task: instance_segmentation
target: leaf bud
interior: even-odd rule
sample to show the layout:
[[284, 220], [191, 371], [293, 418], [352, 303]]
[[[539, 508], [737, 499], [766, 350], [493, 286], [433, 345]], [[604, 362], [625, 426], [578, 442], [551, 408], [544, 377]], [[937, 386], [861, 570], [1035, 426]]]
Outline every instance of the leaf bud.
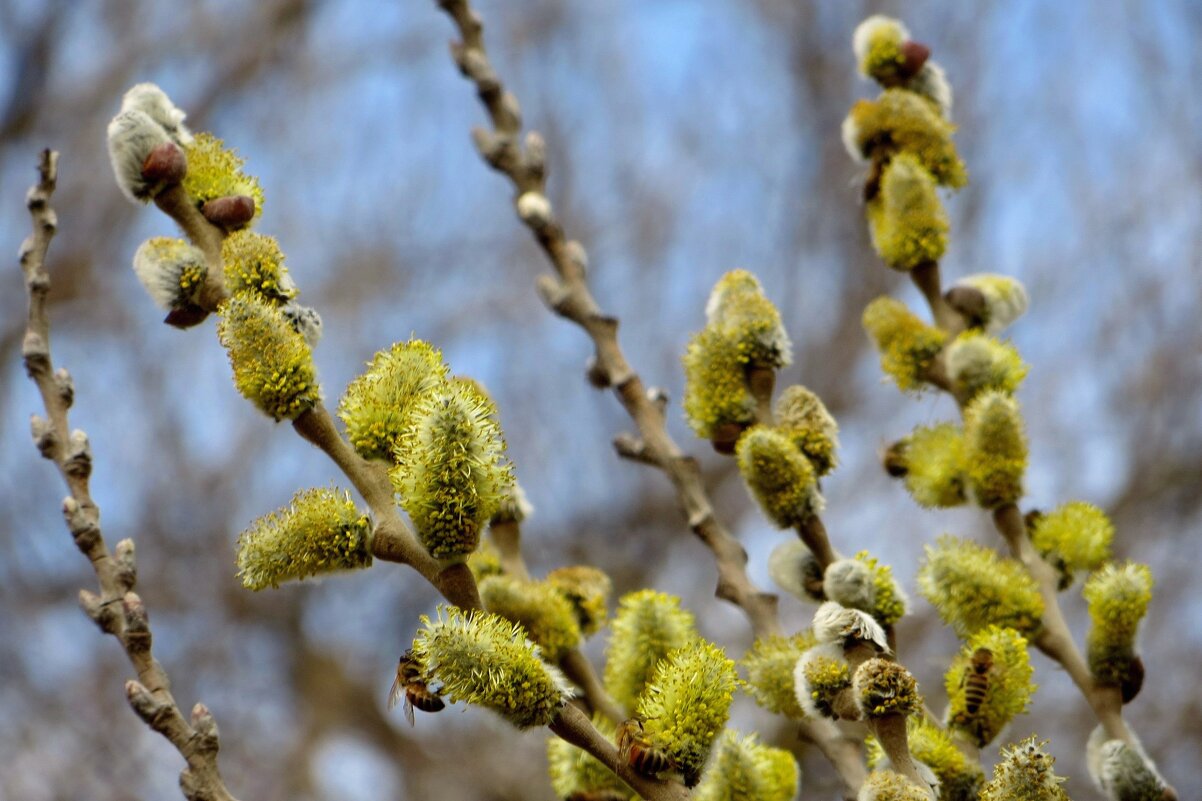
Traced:
[[768, 567], [769, 575], [777, 586], [800, 600], [819, 602], [826, 600], [823, 594], [823, 570], [817, 559], [805, 544], [798, 539], [790, 539], [775, 547], [769, 556]]
[[208, 200], [202, 204], [200, 211], [207, 221], [216, 226], [229, 230], [240, 229], [249, 223], [254, 217], [256, 213], [256, 206], [253, 198], [246, 195], [228, 195]]
[[1087, 761], [1088, 771], [1096, 787], [1112, 801], [1168, 801], [1167, 788], [1157, 769], [1138, 745], [1134, 746], [1117, 739], [1108, 739], [1102, 727], [1098, 726], [1092, 733], [1087, 743]]
[[413, 655], [425, 668], [429, 678], [441, 683], [440, 694], [452, 702], [461, 701], [491, 709], [521, 730], [546, 725], [555, 719], [572, 694], [569, 683], [560, 671], [542, 660], [539, 647], [527, 639], [521, 627], [499, 616], [478, 610], [465, 611], [457, 607], [439, 606], [436, 621], [422, 615], [423, 628], [413, 642]]
[[619, 601], [618, 609], [612, 622], [604, 675], [605, 686], [611, 697], [629, 713], [633, 713], [638, 699], [659, 661], [672, 651], [690, 643], [698, 637], [693, 615], [680, 607], [680, 598], [651, 590], [641, 590], [624, 595]]
[[1007, 275], [983, 273], [966, 276], [956, 281], [945, 294], [946, 301], [965, 318], [970, 327], [981, 328], [988, 334], [996, 335], [1007, 328], [1026, 312], [1029, 304], [1028, 294], [1023, 284], [1016, 279]]
[[536, 231], [542, 231], [550, 224], [552, 217], [552, 210], [550, 202], [541, 192], [529, 191], [522, 194], [517, 201], [517, 212], [522, 221]]
[[1038, 517], [1030, 530], [1031, 543], [1045, 559], [1058, 568], [1062, 576], [1061, 589], [1071, 585], [1075, 572], [1096, 570], [1110, 559], [1114, 530], [1113, 524], [1102, 510], [1086, 502], [1072, 501]]
[[737, 343], [741, 363], [753, 367], [780, 368], [790, 364], [792, 346], [775, 305], [765, 296], [759, 280], [748, 270], [735, 270], [727, 273], [715, 284], [706, 306], [707, 327], [718, 332]]
[[775, 403], [774, 412], [776, 427], [788, 436], [796, 446], [810, 461], [818, 477], [831, 473], [837, 463], [835, 452], [838, 447], [838, 425], [818, 396], [803, 386], [793, 385], [784, 390]]
[[413, 339], [406, 343], [394, 343], [390, 349], [378, 352], [368, 364], [366, 371], [350, 383], [339, 404], [338, 415], [345, 425], [350, 443], [362, 457], [392, 461], [418, 399], [446, 383], [448, 372], [440, 351], [422, 340]]
[[1136, 659], [1135, 644], [1139, 623], [1146, 614], [1152, 595], [1153, 580], [1150, 569], [1145, 565], [1129, 562], [1122, 565], [1108, 564], [1091, 575], [1084, 585], [1083, 594], [1088, 605], [1091, 625], [1086, 641], [1087, 655], [1091, 672], [1097, 682], [1104, 685], [1122, 685], [1128, 678]]
[[972, 635], [952, 662], [945, 676], [949, 705], [946, 721], [949, 728], [961, 732], [981, 749], [991, 743], [1014, 717], [1026, 711], [1036, 687], [1031, 681], [1033, 670], [1030, 664], [1027, 640], [1015, 630], [991, 625]]
[[926, 263], [939, 261], [946, 251], [950, 226], [944, 207], [937, 193], [935, 180], [914, 155], [900, 152], [883, 167], [879, 191], [869, 202], [866, 212], [873, 246], [880, 257], [891, 269], [907, 271]]
[[371, 565], [371, 524], [367, 517], [359, 513], [348, 493], [327, 489], [309, 489], [296, 492], [289, 505], [255, 520], [239, 537], [237, 548], [238, 575], [244, 587], [255, 591], [270, 587], [277, 587], [284, 581], [297, 580], [333, 572], [365, 568]]
[[734, 664], [719, 647], [697, 638], [690, 644], [671, 652], [659, 662], [638, 701], [636, 714], [643, 722], [643, 732], [651, 746], [662, 750], [682, 774], [686, 787], [695, 787], [709, 755], [712, 743], [725, 726], [738, 681]]
[[950, 625], [962, 639], [967, 639], [980, 630], [992, 625], [1012, 628], [1023, 635], [1032, 636], [1041, 628], [1044, 605], [1035, 581], [1018, 561], [1000, 556], [996, 551], [968, 540], [944, 535], [933, 545], [925, 545], [925, 557], [917, 576], [919, 591], [936, 609], [945, 624]]
[[764, 426], [753, 426], [739, 439], [736, 449], [738, 467], [753, 497], [757, 500], [765, 514], [778, 528], [788, 528], [803, 525], [822, 510], [824, 502], [818, 490], [816, 473], [810, 462], [784, 433]]
[[242, 395], [275, 420], [293, 419], [319, 402], [321, 395], [312, 359], [312, 351], [302, 336], [293, 329], [279, 308], [268, 304], [251, 295], [239, 294], [226, 301], [219, 310], [218, 337], [226, 349], [233, 369], [235, 386]]
[[924, 98], [932, 103], [938, 111], [941, 117], [950, 120], [953, 104], [953, 94], [951, 86], [942, 67], [937, 62], [928, 59], [914, 76], [903, 84], [904, 88]]
[[183, 150], [173, 142], [165, 142], [152, 149], [143, 162], [141, 172], [142, 178], [149, 183], [160, 185], [165, 188], [179, 183], [183, 178], [187, 169], [187, 161]]
[[184, 240], [165, 237], [155, 237], [144, 242], [135, 253], [133, 260], [133, 269], [139, 280], [157, 306], [168, 311], [194, 306], [199, 290], [203, 287], [208, 271], [208, 267], [203, 252]]
[[174, 144], [181, 146], [191, 145], [194, 137], [183, 122], [187, 114], [174, 105], [166, 93], [154, 83], [145, 82], [134, 85], [123, 96], [121, 111], [137, 110], [149, 116], [167, 135]]
[[548, 582], [525, 580], [505, 575], [489, 576], [479, 582], [479, 591], [483, 608], [521, 626], [529, 639], [540, 647], [545, 659], [553, 663], [557, 662], [570, 650], [578, 646], [582, 638], [580, 629], [572, 605], [562, 593]]
[[875, 597], [875, 588], [869, 568], [863, 563], [851, 558], [844, 558], [831, 563], [825, 570], [823, 580], [823, 593], [826, 598], [847, 607], [871, 613]]
[[967, 448], [969, 486], [978, 504], [989, 509], [1016, 502], [1023, 495], [1023, 479], [1026, 468], [1028, 453], [1023, 421], [1017, 402], [1006, 394], [996, 391], [988, 391], [976, 397], [966, 408], [964, 429]]
[[207, 202], [221, 198], [240, 196], [249, 197], [253, 204], [253, 216], [259, 215], [263, 209], [264, 197], [262, 189], [257, 178], [247, 175], [242, 170], [245, 160], [230, 149], [226, 149], [222, 140], [203, 132], [196, 135], [193, 142], [187, 146], [188, 168], [183, 184], [196, 206], [203, 207]]
[[464, 559], [478, 546], [481, 529], [498, 510], [513, 481], [513, 467], [506, 459], [504, 438], [495, 419], [495, 404], [468, 382], [450, 381], [417, 398], [411, 417], [393, 454], [398, 463], [391, 471], [392, 480], [425, 548], [437, 560], [456, 561]]
[[946, 334], [939, 329], [925, 324], [900, 301], [886, 297], [879, 297], [866, 306], [862, 319], [863, 326], [881, 354], [881, 369], [904, 391], [921, 389], [925, 383], [927, 374], [944, 345]]
[[168, 185], [154, 169], [149, 175], [143, 175], [143, 167], [158, 148], [172, 144], [166, 132], [142, 111], [130, 110], [121, 112], [111, 120], [107, 128], [107, 142], [111, 164], [119, 187], [125, 196], [133, 202], [147, 203]]
[[547, 582], [561, 592], [571, 604], [583, 636], [587, 637], [597, 632], [605, 623], [608, 613], [608, 603], [612, 588], [612, 581], [604, 572], [591, 566], [578, 565], [562, 567], [551, 571], [547, 576]]
[[791, 801], [797, 793], [800, 775], [795, 759], [788, 751], [760, 744], [755, 734], [742, 737], [732, 730], [726, 730], [718, 742], [713, 755], [702, 779], [692, 796], [697, 801]]
[[289, 302], [280, 307], [283, 315], [293, 329], [299, 333], [310, 348], [315, 347], [321, 339], [323, 331], [323, 324], [319, 313], [311, 307], [304, 306], [294, 302]]
[[799, 704], [795, 689], [794, 670], [802, 654], [817, 644], [811, 632], [807, 631], [789, 637], [770, 635], [757, 639], [740, 662], [747, 674], [746, 689], [758, 705], [771, 712], [797, 720], [805, 718], [805, 712]]
[[1036, 734], [1001, 750], [1002, 759], [995, 765], [993, 778], [982, 791], [980, 797], [981, 801], [1013, 801], [1018, 798], [1027, 801], [1070, 801], [1061, 784], [1066, 780], [1055, 775], [1053, 768], [1055, 759], [1043, 749], [1047, 741], [1038, 741]]
[[881, 651], [889, 651], [886, 635], [880, 624], [869, 614], [859, 610], [846, 608], [833, 601], [827, 601], [818, 607], [813, 618], [813, 632], [816, 639], [820, 644], [838, 644], [845, 647], [858, 642], [872, 643]]

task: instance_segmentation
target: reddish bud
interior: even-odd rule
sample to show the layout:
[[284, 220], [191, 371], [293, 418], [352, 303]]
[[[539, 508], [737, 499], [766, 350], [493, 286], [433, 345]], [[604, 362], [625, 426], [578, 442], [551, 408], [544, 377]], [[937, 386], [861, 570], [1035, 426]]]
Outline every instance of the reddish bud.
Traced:
[[223, 228], [237, 228], [245, 225], [251, 221], [255, 214], [255, 203], [251, 197], [243, 195], [233, 195], [217, 198], [206, 202], [201, 209], [202, 214], [210, 223]]
[[903, 60], [900, 70], [901, 74], [908, 78], [917, 75], [928, 59], [931, 52], [929, 47], [920, 43], [912, 41], [908, 41], [901, 46], [901, 52]]
[[174, 309], [165, 316], [164, 323], [180, 329], [186, 329], [197, 325], [207, 318], [208, 312], [199, 306], [189, 305], [179, 309]]
[[173, 142], [165, 142], [152, 149], [143, 162], [141, 174], [146, 181], [161, 184], [165, 186], [177, 184], [184, 178], [187, 168], [187, 161], [183, 150]]

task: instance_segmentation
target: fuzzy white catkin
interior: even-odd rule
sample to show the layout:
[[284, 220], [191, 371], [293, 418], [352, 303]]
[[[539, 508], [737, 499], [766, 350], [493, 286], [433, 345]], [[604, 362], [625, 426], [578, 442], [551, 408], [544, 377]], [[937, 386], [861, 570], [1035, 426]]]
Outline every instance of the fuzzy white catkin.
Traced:
[[817, 645], [804, 651], [796, 662], [794, 669], [794, 692], [799, 705], [805, 713], [808, 718], [816, 720], [822, 718], [823, 714], [816, 704], [816, 700], [806, 677], [806, 669], [809, 664], [819, 659], [826, 659], [837, 662], [844, 662], [843, 647], [836, 643], [826, 643]]
[[951, 86], [942, 67], [932, 60], [928, 60], [919, 72], [904, 85], [906, 89], [927, 98], [936, 104], [944, 118], [950, 120], [953, 104], [953, 95]]
[[849, 609], [831, 600], [822, 604], [815, 613], [813, 621], [813, 632], [819, 643], [844, 643], [850, 639], [872, 642], [883, 651], [888, 652], [887, 640], [883, 629], [870, 614], [853, 609]]
[[133, 202], [146, 203], [158, 192], [159, 185], [146, 180], [142, 175], [143, 163], [154, 148], [171, 141], [167, 133], [147, 113], [136, 110], [128, 110], [120, 113], [110, 122], [106, 132], [110, 158], [114, 172], [122, 192]]
[[867, 565], [857, 559], [842, 559], [829, 565], [824, 573], [823, 584], [824, 594], [829, 600], [850, 608], [866, 611], [872, 610], [875, 599], [875, 586], [872, 574]]
[[863, 63], [866, 57], [874, 37], [890, 28], [895, 28], [899, 32], [901, 41], [909, 40], [910, 34], [905, 25], [896, 19], [879, 14], [868, 17], [857, 26], [853, 34], [853, 49], [858, 63]]
[[964, 286], [978, 290], [983, 296], [986, 304], [984, 327], [986, 333], [996, 335], [1011, 325], [1025, 313], [1029, 304], [1029, 296], [1023, 284], [1011, 276], [987, 273], [980, 273], [967, 276], [957, 281], [953, 286]]
[[182, 147], [192, 144], [193, 137], [189, 129], [182, 124], [187, 114], [175, 106], [163, 90], [155, 84], [146, 82], [138, 84], [129, 89], [124, 95], [121, 108], [122, 112], [132, 110], [141, 111], [157, 123], [174, 142]]
[[203, 252], [194, 246], [180, 240], [170, 241], [170, 245], [164, 246], [165, 240], [159, 238], [145, 241], [135, 253], [133, 259], [133, 269], [140, 282], [155, 303], [164, 310], [172, 310], [186, 305], [199, 284], [194, 288], [193, 293], [185, 293], [181, 286], [181, 278], [188, 269], [196, 270], [202, 277], [207, 270], [207, 264]]
[[1108, 739], [1102, 727], [1098, 726], [1093, 731], [1087, 743], [1087, 768], [1095, 786], [1112, 801], [1124, 801], [1159, 797], [1165, 785], [1154, 765], [1138, 745], [1134, 747], [1118, 739]]
[[805, 544], [795, 538], [778, 545], [770, 554], [768, 562], [769, 576], [779, 588], [801, 600], [821, 601], [823, 599], [812, 594], [805, 584], [808, 575], [821, 580], [822, 572], [813, 554]]
[[303, 306], [292, 301], [281, 307], [281, 311], [294, 330], [300, 333], [310, 348], [315, 347], [322, 337], [323, 329], [322, 319], [317, 311], [311, 307]]

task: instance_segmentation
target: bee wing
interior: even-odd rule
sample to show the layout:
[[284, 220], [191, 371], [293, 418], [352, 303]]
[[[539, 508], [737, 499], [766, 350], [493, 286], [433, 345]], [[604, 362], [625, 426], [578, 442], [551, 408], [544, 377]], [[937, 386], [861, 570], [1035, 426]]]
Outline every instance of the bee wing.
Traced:
[[414, 707], [407, 693], [405, 693], [405, 700], [403, 706], [403, 712], [406, 719], [411, 727], [415, 726], [415, 718]]
[[405, 694], [405, 687], [401, 680], [399, 672], [391, 686], [388, 696], [386, 705], [388, 710], [393, 710]]

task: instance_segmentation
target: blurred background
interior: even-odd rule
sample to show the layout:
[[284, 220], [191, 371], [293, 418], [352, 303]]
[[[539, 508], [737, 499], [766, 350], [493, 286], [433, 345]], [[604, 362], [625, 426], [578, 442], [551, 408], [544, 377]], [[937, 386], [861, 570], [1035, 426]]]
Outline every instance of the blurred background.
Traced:
[[[0, 276], [0, 721], [0, 800], [176, 798], [181, 758], [128, 711], [121, 686], [132, 673], [120, 650], [77, 610], [76, 594], [95, 580], [61, 523], [62, 484], [28, 439], [28, 416], [42, 407], [19, 362], [25, 303], [15, 252], [30, 226], [22, 201], [41, 147], [60, 149], [59, 233], [51, 248], [53, 354], [76, 378], [75, 425], [89, 432], [96, 458], [93, 486], [110, 543], [133, 536], [159, 654], [182, 708], [203, 699], [222, 726], [222, 772], [244, 801], [396, 799], [549, 799], [543, 731], [517, 735], [497, 718], [457, 707], [409, 726], [383, 706], [397, 656], [437, 597], [413, 571], [394, 565], [252, 595], [235, 582], [233, 544], [249, 520], [287, 502], [295, 489], [338, 481], [333, 466], [286, 427], [273, 424], [236, 395], [211, 323], [185, 333], [166, 327], [128, 265], [143, 238], [174, 233], [165, 216], [122, 199], [107, 163], [104, 129], [129, 84], [150, 79], [164, 87], [197, 129], [214, 131], [243, 154], [268, 195], [259, 230], [279, 236], [305, 301], [321, 309], [327, 333], [315, 356], [330, 405], [376, 350], [415, 334], [441, 347], [454, 370], [480, 378], [496, 397], [518, 475], [537, 510], [523, 531], [533, 572], [585, 561], [610, 571], [619, 593], [648, 585], [683, 595], [705, 634], [740, 655], [750, 642], [744, 617], [712, 596], [716, 574], [709, 554], [688, 532], [665, 477], [616, 458], [609, 440], [630, 426], [615, 399], [585, 384], [586, 338], [542, 307], [532, 283], [547, 266], [512, 212], [509, 186], [476, 158], [468, 134], [484, 115], [446, 53], [452, 25], [430, 2], [201, 2], [0, 0], [0, 244], [9, 266]], [[1167, 777], [1184, 790], [1202, 749], [1197, 665], [1202, 653], [1202, 594], [1197, 577], [1202, 506], [1202, 96], [1202, 6], [1194, 0], [1035, 3], [803, 2], [795, 0], [479, 0], [493, 62], [549, 145], [551, 201], [591, 255], [593, 288], [602, 306], [622, 319], [621, 340], [636, 370], [672, 396], [671, 432], [702, 460], [719, 516], [748, 546], [753, 577], [767, 586], [766, 556], [781, 538], [754, 509], [730, 463], [691, 436], [678, 409], [683, 380], [679, 357], [717, 277], [736, 266], [754, 270], [781, 311], [796, 346], [796, 362], [779, 380], [817, 390], [842, 425], [841, 467], [825, 483], [828, 530], [842, 552], [864, 548], [890, 563], [910, 591], [923, 544], [948, 531], [998, 544], [980, 511], [923, 512], [879, 469], [877, 450], [913, 427], [955, 415], [947, 399], [901, 396], [881, 375], [858, 319], [868, 300], [888, 292], [919, 306], [917, 292], [873, 257], [859, 207], [858, 170], [840, 146], [839, 125], [852, 101], [875, 91], [856, 75], [850, 32], [870, 12], [900, 15], [948, 71], [970, 185], [948, 201], [954, 231], [944, 277], [991, 270], [1021, 277], [1034, 300], [1012, 337], [1034, 369], [1020, 392], [1032, 438], [1029, 505], [1088, 499], [1114, 515], [1117, 556], [1150, 562], [1158, 584], [1142, 637], [1148, 682], [1127, 715]], [[1083, 766], [1090, 713], [1061, 670], [1036, 654], [1037, 704], [1003, 739], [1046, 736], [1073, 799], [1098, 799]], [[954, 640], [922, 599], [899, 625], [900, 652], [936, 709]], [[802, 754], [804, 798], [836, 798], [834, 772], [788, 729], [741, 698], [732, 723]], [[1078, 585], [1062, 598], [1079, 639], [1087, 626]], [[790, 629], [806, 625], [811, 610], [785, 597], [781, 614]], [[603, 635], [587, 651], [600, 663]]]

